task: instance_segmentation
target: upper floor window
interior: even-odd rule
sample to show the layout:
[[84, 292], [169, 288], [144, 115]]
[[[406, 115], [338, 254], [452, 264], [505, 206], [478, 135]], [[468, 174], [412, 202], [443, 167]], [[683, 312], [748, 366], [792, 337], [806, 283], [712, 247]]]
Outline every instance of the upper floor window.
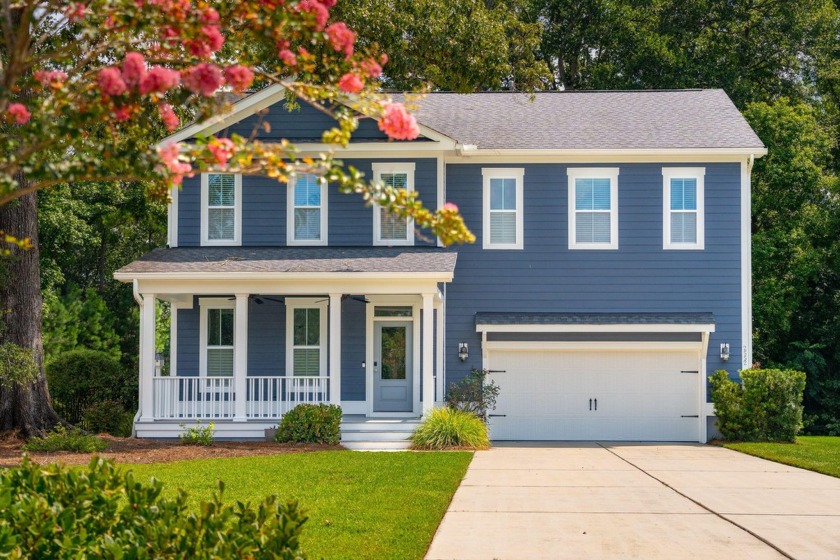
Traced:
[[287, 239], [289, 245], [327, 245], [327, 198], [326, 181], [316, 175], [308, 174], [301, 174], [289, 179], [288, 213], [287, 218]]
[[326, 341], [327, 337], [326, 310], [326, 304], [323, 300], [293, 299], [289, 297], [286, 301], [287, 309], [287, 376], [326, 376]]
[[[378, 205], [373, 206], [373, 245], [414, 245], [414, 234], [413, 221], [393, 214]], [[386, 186], [403, 189], [409, 192], [414, 191], [414, 181], [415, 163], [373, 163], [372, 167], [374, 180], [380, 182]]]
[[200, 334], [201, 338], [200, 361], [199, 367], [200, 375], [210, 377], [232, 377], [234, 372], [234, 302], [219, 298], [201, 299]]
[[704, 168], [663, 168], [663, 249], [704, 249]]
[[203, 245], [241, 245], [242, 185], [242, 175], [211, 173], [201, 175], [202, 220], [201, 225]]
[[568, 232], [569, 238], [569, 249], [618, 249], [618, 168], [569, 168], [567, 172], [569, 181], [568, 192], [569, 218]]
[[523, 203], [524, 195], [524, 168], [486, 168], [482, 170], [483, 180], [483, 249], [522, 249], [524, 245]]

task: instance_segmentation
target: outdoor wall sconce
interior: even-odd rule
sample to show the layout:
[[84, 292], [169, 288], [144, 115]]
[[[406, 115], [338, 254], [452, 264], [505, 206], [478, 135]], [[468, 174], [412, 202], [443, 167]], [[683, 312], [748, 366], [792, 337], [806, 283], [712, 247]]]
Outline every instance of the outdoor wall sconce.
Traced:
[[460, 342], [458, 346], [458, 357], [462, 362], [466, 361], [469, 355], [468, 348], [468, 343], [464, 342]]
[[722, 361], [728, 361], [730, 356], [730, 347], [728, 343], [721, 343], [720, 348], [720, 357]]

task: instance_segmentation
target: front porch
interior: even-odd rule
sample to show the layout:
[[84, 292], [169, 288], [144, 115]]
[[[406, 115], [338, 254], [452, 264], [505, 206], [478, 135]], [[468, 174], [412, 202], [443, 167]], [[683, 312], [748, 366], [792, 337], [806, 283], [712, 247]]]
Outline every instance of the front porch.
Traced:
[[[239, 274], [234, 278], [220, 278], [221, 274], [191, 274], [189, 278], [172, 274], [151, 276], [136, 272], [130, 273], [140, 310], [140, 408], [134, 425], [138, 437], [176, 438], [184, 426], [213, 423], [219, 439], [263, 438], [265, 429], [276, 426], [283, 415], [297, 405], [326, 403], [342, 406], [349, 440], [367, 442], [391, 436], [367, 436], [374, 431], [403, 433], [443, 397], [444, 301], [439, 285], [452, 275], [405, 272], [385, 278], [342, 271], [325, 274], [276, 273], [270, 280], [255, 274]], [[168, 302], [170, 313], [168, 356], [157, 353], [156, 311], [160, 301]], [[401, 250], [396, 254], [424, 258], [430, 254], [450, 256], [454, 268], [454, 255], [434, 250]], [[390, 422], [368, 422], [377, 419], [394, 419]]]

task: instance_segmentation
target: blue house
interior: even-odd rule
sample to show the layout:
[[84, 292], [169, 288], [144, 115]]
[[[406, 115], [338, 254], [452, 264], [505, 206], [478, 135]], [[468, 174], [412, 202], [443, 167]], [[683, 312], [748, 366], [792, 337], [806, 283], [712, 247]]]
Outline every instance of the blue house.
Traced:
[[[298, 176], [285, 185], [264, 177], [213, 173], [187, 179], [169, 207], [169, 244], [118, 270], [116, 279], [132, 283], [141, 311], [140, 410], [134, 424], [139, 437], [175, 437], [183, 424], [214, 421], [218, 437], [258, 438], [290, 408], [305, 402], [341, 404], [345, 445], [361, 448], [399, 446], [425, 412], [441, 404], [446, 387], [475, 368], [487, 370], [502, 390], [489, 425], [494, 440], [597, 440], [706, 441], [714, 420], [705, 379], [716, 369], [738, 370], [751, 365], [750, 173], [754, 159], [767, 151], [723, 90], [590, 92], [430, 94], [419, 105], [420, 138], [411, 142], [388, 142], [371, 120], [363, 121], [351, 144], [338, 155], [373, 179], [415, 191], [430, 209], [455, 202], [478, 241], [474, 244], [444, 249], [433, 236], [350, 195], [341, 194], [313, 176]], [[321, 135], [332, 119], [309, 106], [287, 111], [282, 87], [273, 86], [240, 100], [223, 120], [189, 126], [170, 139], [185, 140], [200, 133], [255, 135], [264, 140], [290, 138], [306, 153], [322, 152]], [[156, 300], [172, 304], [169, 375], [159, 375], [154, 346]]]

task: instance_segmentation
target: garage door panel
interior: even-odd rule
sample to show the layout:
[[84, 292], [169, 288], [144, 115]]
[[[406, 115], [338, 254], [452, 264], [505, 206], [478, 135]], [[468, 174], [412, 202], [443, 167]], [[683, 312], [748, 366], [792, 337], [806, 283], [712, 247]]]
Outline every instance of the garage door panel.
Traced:
[[501, 389], [496, 409], [490, 423], [491, 437], [497, 440], [598, 440], [696, 441], [698, 434], [698, 404], [697, 354], [693, 352], [657, 351], [490, 350], [489, 355], [489, 368], [496, 371], [490, 376]]

